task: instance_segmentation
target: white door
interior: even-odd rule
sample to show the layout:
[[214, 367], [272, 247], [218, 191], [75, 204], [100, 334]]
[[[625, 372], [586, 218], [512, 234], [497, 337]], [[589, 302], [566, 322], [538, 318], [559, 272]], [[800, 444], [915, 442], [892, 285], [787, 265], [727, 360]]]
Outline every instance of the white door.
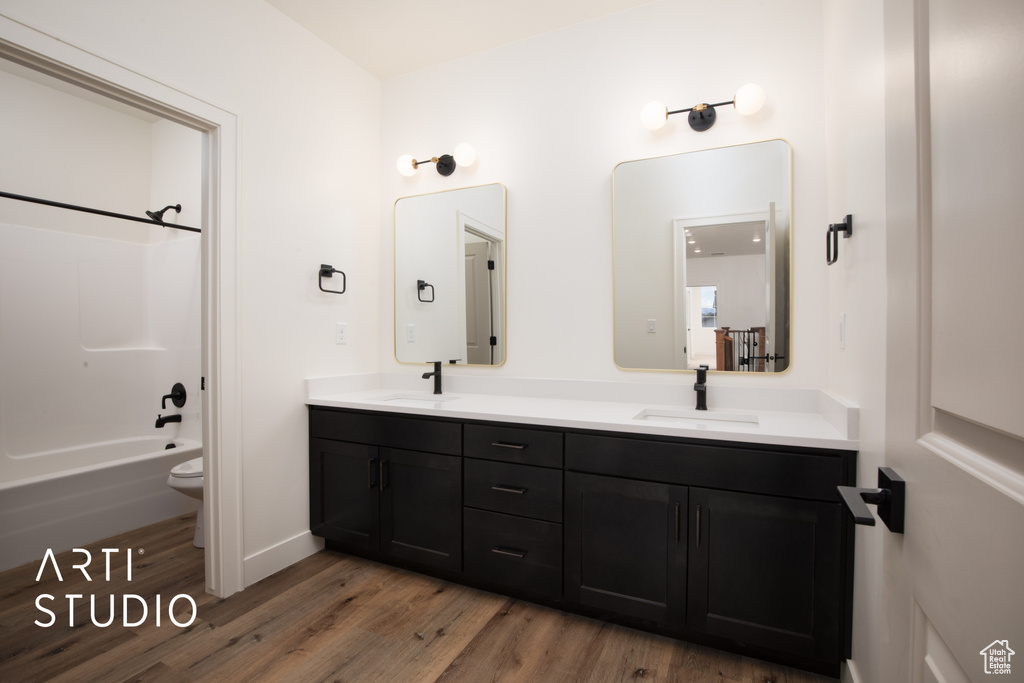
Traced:
[[490, 276], [493, 271], [488, 269], [489, 253], [489, 243], [485, 241], [465, 243], [465, 303], [467, 364], [492, 364], [492, 348], [490, 341], [493, 332], [492, 328], [491, 291]]
[[[918, 43], [912, 71], [920, 103], [915, 120], [891, 123], [887, 129], [888, 305], [885, 462], [907, 480], [906, 528], [903, 537], [884, 531], [884, 571], [889, 628], [880, 638], [887, 650], [887, 681], [1024, 681], [1024, 360], [1024, 305], [1020, 304], [1024, 286], [1024, 143], [1020, 115], [1024, 105], [1024, 3], [1019, 0], [908, 0], [902, 4], [904, 27], [898, 26], [899, 12], [887, 14], [887, 44], [901, 31], [905, 43]], [[888, 97], [900, 90], [912, 107], [913, 89], [893, 85], [908, 72], [894, 69], [890, 52]], [[1004, 665], [1013, 668], [993, 679], [992, 671]]]
[[710, 318], [706, 327], [703, 312], [711, 308], [718, 309], [715, 305], [717, 286], [694, 286], [686, 288], [688, 300], [687, 302], [688, 330], [687, 340], [689, 369], [695, 369], [702, 365], [708, 365], [711, 370], [717, 370], [716, 328], [718, 324]]

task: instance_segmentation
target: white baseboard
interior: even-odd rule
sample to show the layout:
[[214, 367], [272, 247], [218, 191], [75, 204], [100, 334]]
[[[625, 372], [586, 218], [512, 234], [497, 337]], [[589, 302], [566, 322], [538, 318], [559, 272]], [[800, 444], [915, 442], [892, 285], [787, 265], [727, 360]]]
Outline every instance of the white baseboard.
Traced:
[[841, 675], [841, 683], [862, 683], [863, 680], [859, 673], [856, 665], [853, 660], [846, 660], [845, 664], [842, 668]]
[[307, 530], [282, 542], [244, 558], [243, 565], [243, 579], [244, 587], [250, 586], [322, 549], [324, 545], [323, 540], [314, 536]]

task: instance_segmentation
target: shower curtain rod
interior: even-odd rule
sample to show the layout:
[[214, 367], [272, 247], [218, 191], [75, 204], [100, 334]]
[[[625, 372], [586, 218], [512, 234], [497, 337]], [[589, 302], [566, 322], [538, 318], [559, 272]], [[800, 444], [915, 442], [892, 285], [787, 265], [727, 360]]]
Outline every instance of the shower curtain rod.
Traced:
[[0, 191], [0, 197], [18, 200], [82, 212], [133, 221], [193, 232], [201, 233], [201, 229], [182, 225], [177, 225], [155, 220], [80, 206]]

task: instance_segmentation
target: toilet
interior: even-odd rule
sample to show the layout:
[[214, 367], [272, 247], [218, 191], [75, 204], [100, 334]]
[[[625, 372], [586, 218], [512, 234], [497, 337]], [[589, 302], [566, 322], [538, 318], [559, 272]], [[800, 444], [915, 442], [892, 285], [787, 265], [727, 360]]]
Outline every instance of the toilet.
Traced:
[[203, 460], [201, 456], [182, 463], [173, 467], [167, 481], [170, 487], [184, 494], [200, 501], [196, 521], [196, 527], [193, 541], [193, 545], [198, 548], [204, 548], [203, 519], [204, 514], [203, 499]]

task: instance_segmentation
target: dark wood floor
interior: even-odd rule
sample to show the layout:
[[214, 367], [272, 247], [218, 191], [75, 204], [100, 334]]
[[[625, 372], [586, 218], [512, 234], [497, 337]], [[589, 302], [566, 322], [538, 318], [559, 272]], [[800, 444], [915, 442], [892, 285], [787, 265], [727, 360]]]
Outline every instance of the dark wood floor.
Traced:
[[[190, 515], [149, 526], [88, 546], [93, 555], [89, 581], [71, 565], [81, 561], [80, 555], [63, 554], [56, 556], [64, 581], [59, 582], [50, 564], [37, 584], [38, 562], [0, 573], [0, 681], [429, 681], [645, 681], [813, 683], [831, 679], [568, 614], [332, 552], [320, 552], [224, 600], [204, 593], [203, 552], [190, 546], [194, 517]], [[195, 599], [198, 615], [191, 627], [178, 628], [167, 617], [167, 601], [184, 592]], [[149, 616], [141, 626], [123, 627], [122, 597], [126, 593], [142, 596], [149, 604]], [[56, 614], [54, 626], [40, 628], [34, 621], [49, 622], [50, 616], [36, 608], [36, 597], [46, 592], [58, 598], [41, 604]], [[96, 595], [96, 620], [102, 624], [110, 618], [109, 595], [116, 595], [113, 624], [103, 628], [93, 625], [89, 595]], [[106, 582], [103, 548], [123, 549], [112, 557], [112, 581]], [[192, 608], [181, 598], [173, 610], [179, 623], [189, 620]], [[132, 547], [132, 582], [127, 582], [124, 552]], [[130, 601], [129, 622], [140, 619], [143, 607]], [[156, 626], [154, 613], [156, 596], [161, 595], [161, 626]], [[83, 594], [69, 615], [67, 594]]]

